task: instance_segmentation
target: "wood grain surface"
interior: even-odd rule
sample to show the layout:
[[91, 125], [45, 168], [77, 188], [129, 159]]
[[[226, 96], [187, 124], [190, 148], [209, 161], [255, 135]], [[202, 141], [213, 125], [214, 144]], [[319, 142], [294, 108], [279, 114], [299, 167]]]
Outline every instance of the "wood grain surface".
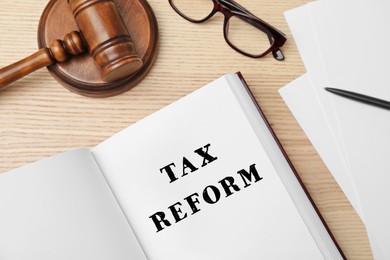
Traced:
[[[150, 73], [138, 86], [123, 94], [115, 97], [100, 99], [87, 98], [70, 92], [55, 81], [45, 68], [34, 73], [16, 82], [9, 88], [0, 93], [0, 173], [36, 160], [78, 147], [93, 147], [115, 133], [220, 76], [229, 72], [241, 71], [312, 196], [343, 250], [349, 259], [372, 259], [370, 248], [364, 226], [346, 198], [280, 97], [277, 90], [305, 72], [298, 52], [283, 15], [285, 11], [304, 4], [308, 0], [238, 0], [241, 4], [266, 21], [280, 29], [287, 34], [288, 40], [283, 49], [286, 58], [285, 62], [278, 62], [270, 55], [261, 59], [250, 59], [235, 52], [224, 41], [222, 29], [223, 17], [218, 14], [206, 24], [193, 24], [185, 21], [173, 11], [166, 0], [149, 0], [158, 20], [160, 31], [160, 48], [156, 62]], [[37, 42], [36, 38], [38, 22], [47, 0], [0, 0], [0, 68], [21, 59], [37, 50]]]

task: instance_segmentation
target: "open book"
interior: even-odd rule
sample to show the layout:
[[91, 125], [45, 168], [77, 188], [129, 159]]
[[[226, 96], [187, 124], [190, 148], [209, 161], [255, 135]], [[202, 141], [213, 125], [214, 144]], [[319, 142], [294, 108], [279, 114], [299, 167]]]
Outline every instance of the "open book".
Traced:
[[8, 260], [85, 259], [101, 260], [106, 259], [194, 260], [259, 259], [341, 259], [345, 258], [322, 219], [264, 116], [241, 76], [237, 73], [226, 75], [205, 86], [115, 135], [91, 150], [85, 149], [74, 150], [42, 160], [0, 175], [0, 259]]

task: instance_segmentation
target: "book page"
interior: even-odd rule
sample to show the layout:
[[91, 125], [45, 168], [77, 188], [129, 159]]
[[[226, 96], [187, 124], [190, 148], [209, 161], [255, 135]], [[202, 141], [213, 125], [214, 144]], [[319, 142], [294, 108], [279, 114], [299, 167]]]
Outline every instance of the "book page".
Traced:
[[122, 212], [88, 149], [78, 149], [36, 162], [0, 175], [0, 260], [83, 260], [87, 259], [102, 260], [113, 259], [117, 260], [140, 259], [146, 259]]
[[221, 78], [128, 128], [104, 142], [93, 150], [93, 154], [130, 223], [149, 260], [166, 259], [309, 259], [323, 259], [322, 255], [259, 141], [234, 96], [225, 78]]

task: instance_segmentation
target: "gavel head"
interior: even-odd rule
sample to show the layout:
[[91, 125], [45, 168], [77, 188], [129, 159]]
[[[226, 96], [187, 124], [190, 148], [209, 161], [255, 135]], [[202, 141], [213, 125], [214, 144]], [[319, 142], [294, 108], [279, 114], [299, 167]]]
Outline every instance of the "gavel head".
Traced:
[[123, 78], [132, 74], [141, 68], [143, 63], [136, 53], [129, 33], [115, 5], [112, 0], [67, 0], [70, 5], [75, 19], [89, 52], [101, 70], [101, 76], [103, 80], [108, 82]]

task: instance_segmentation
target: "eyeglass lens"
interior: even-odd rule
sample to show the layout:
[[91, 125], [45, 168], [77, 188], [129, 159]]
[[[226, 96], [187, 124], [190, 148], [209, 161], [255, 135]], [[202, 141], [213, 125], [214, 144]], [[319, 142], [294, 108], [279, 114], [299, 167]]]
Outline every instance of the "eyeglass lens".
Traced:
[[193, 1], [187, 0], [171, 0], [172, 3], [182, 15], [190, 19], [191, 20], [198, 21], [202, 20], [208, 16], [213, 10], [214, 6], [214, 4], [212, 0], [197, 0]]
[[[225, 31], [226, 39], [228, 43], [238, 50], [250, 56], [260, 56], [264, 53], [269, 50], [273, 43], [273, 39], [268, 37], [265, 29], [261, 30], [253, 25], [253, 21], [249, 21], [250, 19], [240, 15], [235, 14], [229, 18], [226, 24]], [[214, 8], [214, 2], [211, 0], [170, 0], [177, 12], [187, 19], [193, 22], [201, 21], [210, 15]]]
[[251, 55], [256, 56], [260, 55], [267, 51], [271, 47], [273, 40], [270, 41], [267, 34], [255, 27], [247, 21], [242, 18], [238, 16], [232, 16], [228, 21], [226, 27], [226, 36], [228, 41], [234, 46], [241, 51]]

